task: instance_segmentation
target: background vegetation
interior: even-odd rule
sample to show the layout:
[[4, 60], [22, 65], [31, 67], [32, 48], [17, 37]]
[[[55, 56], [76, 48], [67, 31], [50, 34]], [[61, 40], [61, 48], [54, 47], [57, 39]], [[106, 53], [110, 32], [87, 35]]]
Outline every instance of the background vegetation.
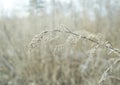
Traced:
[[[50, 1], [50, 4], [43, 0], [30, 0], [27, 12], [29, 15], [25, 17], [21, 17], [14, 14], [13, 11], [14, 16], [9, 17], [3, 14], [0, 18], [0, 85], [100, 85], [98, 84], [105, 85], [120, 85], [120, 67], [119, 63], [120, 51], [119, 52], [120, 44], [119, 34], [120, 32], [120, 22], [119, 18], [120, 14], [120, 1], [118, 0], [76, 0], [79, 7], [75, 6], [77, 5], [74, 0], [70, 0], [69, 3], [62, 2], [53, 0]], [[45, 30], [51, 30], [53, 31], [48, 32]], [[56, 29], [57, 29], [57, 32], [53, 30]], [[48, 10], [47, 8], [52, 8]]]

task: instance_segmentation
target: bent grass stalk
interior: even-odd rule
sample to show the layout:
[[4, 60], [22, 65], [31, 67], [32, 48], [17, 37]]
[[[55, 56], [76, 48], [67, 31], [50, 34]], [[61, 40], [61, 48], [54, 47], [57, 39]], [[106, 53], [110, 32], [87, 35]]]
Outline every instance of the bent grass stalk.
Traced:
[[[65, 29], [67, 30], [61, 30], [57, 29], [49, 31], [45, 31], [35, 36], [32, 40], [30, 44], [30, 50], [29, 51], [31, 51], [31, 49], [35, 47], [36, 46], [35, 43], [40, 41], [42, 37], [43, 39], [44, 35], [46, 35], [48, 33], [65, 33], [76, 37], [80, 38], [84, 40], [87, 40], [98, 45], [95, 45], [98, 47], [96, 48], [101, 47], [105, 48], [110, 51], [110, 53], [115, 53], [119, 58], [114, 59], [114, 62], [112, 63], [111, 64], [103, 73], [98, 83], [98, 84], [102, 84], [102, 82], [106, 80], [109, 75], [109, 74], [112, 70], [114, 65], [116, 65], [120, 60], [120, 50], [116, 48], [113, 47], [111, 43], [105, 40], [102, 40], [95, 36], [92, 36], [92, 37], [89, 35], [83, 35], [75, 33], [71, 31], [67, 28]], [[114, 78], [119, 79], [119, 78], [114, 77]], [[39, 37], [41, 38], [38, 38]]]

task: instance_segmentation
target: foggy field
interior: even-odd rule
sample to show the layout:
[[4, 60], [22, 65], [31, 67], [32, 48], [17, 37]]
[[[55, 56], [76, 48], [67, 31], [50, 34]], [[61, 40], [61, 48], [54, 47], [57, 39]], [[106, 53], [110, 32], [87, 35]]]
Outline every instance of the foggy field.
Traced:
[[[73, 1], [73, 0], [66, 2], [64, 0], [60, 2], [53, 0], [46, 0], [45, 6], [46, 8], [37, 6], [36, 0], [30, 0], [30, 6], [34, 8], [34, 9], [27, 11], [29, 15], [22, 17], [18, 16], [16, 12], [11, 15], [1, 15], [0, 20], [0, 85], [120, 85], [120, 26], [120, 1], [116, 0], [112, 2], [112, 0], [100, 0], [102, 1], [96, 0], [96, 5], [93, 3], [95, 0], [91, 0], [91, 3], [89, 0], [83, 1], [85, 0], [79, 0]], [[51, 11], [47, 11], [47, 7], [53, 7]], [[7, 12], [2, 12], [1, 10], [1, 14], [7, 14]], [[93, 9], [91, 8], [95, 5], [96, 8]], [[80, 7], [79, 6], [83, 7], [83, 11]], [[35, 13], [37, 9], [38, 13]], [[38, 2], [43, 3], [44, 2]], [[79, 2], [79, 4], [76, 3]]]

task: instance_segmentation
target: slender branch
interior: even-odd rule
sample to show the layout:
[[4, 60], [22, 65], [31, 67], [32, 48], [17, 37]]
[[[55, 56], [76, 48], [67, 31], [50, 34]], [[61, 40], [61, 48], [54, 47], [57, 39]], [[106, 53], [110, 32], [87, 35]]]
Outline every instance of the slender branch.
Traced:
[[[114, 48], [110, 42], [104, 40], [100, 40], [95, 37], [93, 38], [89, 37], [89, 34], [88, 36], [86, 35], [87, 36], [83, 35], [77, 34], [71, 31], [67, 28], [65, 29], [67, 30], [61, 30], [57, 29], [50, 31], [45, 31], [40, 34], [42, 38], [43, 34], [49, 33], [48, 32], [52, 33], [50, 32], [58, 32], [65, 33], [76, 36], [76, 37], [80, 37], [81, 38], [92, 42], [99, 45], [100, 46], [104, 47], [114, 53], [118, 56], [119, 56], [119, 58], [115, 59], [111, 65], [104, 71], [99, 82], [100, 85], [105, 79], [106, 81], [106, 79], [108, 75], [108, 73], [110, 73], [113, 68], [114, 64], [115, 65], [120, 61], [120, 50], [116, 48]], [[35, 43], [30, 43], [33, 44]]]

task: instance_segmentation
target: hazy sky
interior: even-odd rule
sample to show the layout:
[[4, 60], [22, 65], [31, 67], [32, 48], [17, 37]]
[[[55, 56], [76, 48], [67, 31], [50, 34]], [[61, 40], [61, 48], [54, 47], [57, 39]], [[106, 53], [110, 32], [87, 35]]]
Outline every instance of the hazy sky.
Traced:
[[[0, 12], [1, 10], [4, 11], [2, 10], [6, 11], [19, 10], [23, 10], [23, 6], [24, 8], [28, 6], [26, 5], [29, 5], [29, 0], [0, 0]], [[80, 6], [80, 2], [79, 4], [78, 1], [81, 1], [81, 3], [85, 0], [83, 0], [72, 0], [74, 6], [75, 4], [76, 8], [78, 11], [80, 7], [82, 4]], [[62, 3], [66, 4], [70, 3], [71, 0], [57, 0], [55, 1], [60, 1]], [[92, 4], [94, 7], [98, 7], [98, 5], [94, 3], [97, 3], [95, 2], [100, 0], [92, 0], [89, 2], [92, 2]], [[119, 0], [109, 0], [111, 3], [111, 4], [115, 4], [115, 2], [117, 6], [117, 3], [120, 2]], [[43, 0], [45, 1], [49, 4], [51, 1], [52, 0]], [[106, 0], [101, 0], [100, 2], [104, 3]], [[90, 1], [88, 0], [86, 0], [86, 1]], [[90, 6], [92, 5], [90, 4], [89, 4]], [[117, 2], [115, 1], [119, 1]], [[78, 9], [77, 9], [77, 8], [78, 8]]]
[[[28, 5], [29, 4], [29, 0], [0, 0], [0, 10], [5, 10], [9, 11], [16, 10], [21, 10], [23, 7]], [[60, 0], [61, 2], [68, 3], [71, 1], [69, 0]], [[47, 1], [48, 3], [52, 0], [44, 0]], [[75, 1], [76, 1], [77, 0], [75, 0]]]
[[[13, 13], [14, 10], [14, 14], [17, 13], [17, 15], [20, 14], [22, 15], [25, 14], [25, 7], [27, 9], [28, 4], [29, 6], [29, 0], [0, 0], [0, 14], [3, 14], [8, 16], [12, 14], [10, 13]], [[51, 8], [52, 9], [50, 5], [51, 1], [52, 0], [45, 0], [47, 5], [45, 6], [47, 6], [46, 9], [47, 12], [50, 12]], [[62, 3], [68, 4], [70, 1], [71, 0], [58, 0]], [[73, 0], [73, 1], [75, 4], [77, 0]], [[77, 7], [77, 4], [76, 5]], [[24, 9], [23, 10], [23, 8], [24, 8]]]
[[[25, 9], [26, 11], [28, 7], [27, 7], [29, 4], [29, 0], [0, 0], [0, 15], [4, 15], [11, 16], [11, 13], [14, 17], [14, 15], [21, 16], [21, 17], [25, 15], [26, 15]], [[97, 9], [99, 12], [99, 9], [102, 16], [103, 14], [103, 16], [107, 14], [105, 6], [105, 2], [108, 0], [103, 0], [99, 1], [103, 4], [102, 5], [101, 7], [95, 2], [100, 0], [85, 0], [88, 4], [87, 3], [87, 8], [88, 16], [91, 16], [89, 17], [94, 18], [94, 9]], [[86, 10], [86, 6], [85, 8], [83, 5], [84, 0], [72, 0], [74, 8], [77, 12], [82, 12], [80, 13], [81, 15], [83, 11]], [[111, 4], [111, 6], [115, 11], [115, 9], [119, 9], [120, 5], [120, 1], [118, 0], [109, 0]], [[46, 11], [47, 13], [51, 12], [52, 9], [51, 4], [52, 3], [51, 0], [43, 0], [46, 1], [46, 6], [45, 4]], [[61, 2], [63, 6], [65, 6], [70, 3], [71, 0], [57, 0], [55, 1], [59, 1]], [[80, 2], [82, 3], [78, 3], [78, 1]]]
[[[22, 17], [28, 15], [28, 13], [26, 13], [25, 8], [27, 9], [27, 7], [29, 4], [29, 0], [0, 0], [0, 11], [1, 15], [3, 15], [10, 16], [10, 17], [15, 15], [16, 17], [16, 15], [20, 17]], [[82, 16], [82, 13], [84, 9], [82, 5], [83, 5], [82, 2], [83, 1], [85, 0], [82, 0], [81, 1], [81, 3], [79, 3], [77, 2], [81, 0], [79, 0], [72, 0], [73, 5], [75, 8], [74, 9], [78, 12], [82, 12], [80, 13]], [[50, 13], [52, 9], [51, 4], [51, 0], [45, 0], [46, 2], [46, 12], [49, 13]], [[71, 0], [57, 0], [55, 1], [60, 1], [63, 6], [69, 4]], [[88, 16], [92, 17], [90, 18], [93, 19], [94, 19], [94, 12], [91, 10], [89, 10]], [[94, 1], [97, 1], [95, 0], [90, 0], [93, 1], [89, 3], [91, 3], [95, 5], [94, 7], [100, 8], [97, 6], [99, 5], [94, 4]], [[63, 8], [62, 10], [64, 10]]]
[[[5, 15], [7, 12], [8, 15], [14, 11], [18, 12], [22, 12], [25, 11], [25, 7], [26, 7], [26, 9], [29, 4], [29, 0], [0, 0], [0, 12], [4, 13]], [[68, 3], [71, 1], [69, 0], [60, 0], [61, 2]], [[52, 1], [50, 0], [44, 0], [48, 3], [49, 3]], [[23, 9], [24, 7], [24, 11]]]
[[5, 10], [9, 10], [9, 11], [17, 9], [20, 10], [23, 6], [28, 5], [28, 1], [30, 0], [0, 0], [0, 10], [3, 10], [1, 9]]
[[[18, 15], [19, 16], [20, 14], [21, 17], [26, 15], [28, 13], [25, 13], [25, 11], [27, 7], [28, 3], [29, 5], [28, 1], [30, 0], [0, 0], [0, 15], [4, 15], [11, 16], [11, 14], [14, 13], [14, 15]], [[24, 7], [24, 11], [23, 9]], [[14, 11], [15, 12], [13, 12], [13, 11]]]

